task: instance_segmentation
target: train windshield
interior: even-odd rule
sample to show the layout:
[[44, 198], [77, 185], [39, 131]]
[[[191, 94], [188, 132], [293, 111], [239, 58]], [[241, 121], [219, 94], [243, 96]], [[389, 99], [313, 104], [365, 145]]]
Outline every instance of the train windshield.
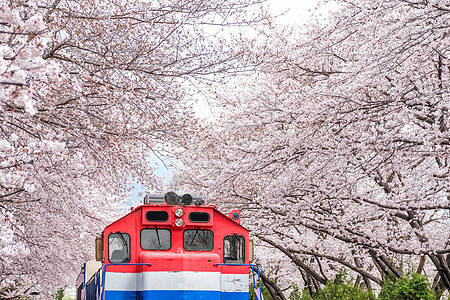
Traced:
[[212, 251], [214, 247], [214, 236], [213, 231], [209, 230], [197, 229], [189, 229], [184, 231], [183, 238], [183, 245], [185, 250], [192, 251]]
[[157, 228], [149, 228], [141, 230], [141, 248], [144, 250], [169, 250], [171, 247], [171, 234], [170, 230], [166, 229], [161, 229]]
[[238, 235], [234, 234], [236, 235], [231, 235], [225, 236], [224, 241], [224, 262], [227, 263], [244, 263], [245, 259], [244, 254], [245, 256], [245, 238], [242, 236]]
[[122, 233], [118, 231], [118, 232], [110, 234], [108, 238], [108, 255], [110, 263], [126, 263], [130, 261], [130, 236], [126, 233]]

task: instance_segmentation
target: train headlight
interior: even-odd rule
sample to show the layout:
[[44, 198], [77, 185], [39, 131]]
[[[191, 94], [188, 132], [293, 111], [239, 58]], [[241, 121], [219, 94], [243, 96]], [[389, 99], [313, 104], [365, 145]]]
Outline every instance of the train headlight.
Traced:
[[183, 226], [184, 223], [182, 219], [177, 219], [175, 220], [175, 224], [178, 228], [179, 227]]
[[183, 216], [184, 215], [184, 211], [180, 208], [177, 208], [174, 213], [175, 213], [175, 216], [179, 218]]

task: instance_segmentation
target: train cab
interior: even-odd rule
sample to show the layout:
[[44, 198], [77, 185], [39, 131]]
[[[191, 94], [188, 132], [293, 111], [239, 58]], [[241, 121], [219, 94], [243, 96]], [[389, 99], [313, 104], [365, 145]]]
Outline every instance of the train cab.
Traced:
[[183, 299], [208, 300], [249, 299], [249, 264], [252, 259], [252, 247], [248, 231], [240, 225], [240, 211], [234, 210], [228, 215], [221, 214], [214, 205], [205, 205], [202, 198], [185, 195], [181, 198], [174, 193], [168, 193], [164, 196], [154, 195], [147, 196], [143, 205], [133, 208], [130, 213], [106, 227], [103, 232], [102, 237], [97, 240], [97, 259], [102, 261], [102, 268], [97, 272], [95, 287], [88, 287], [93, 278], [83, 283], [84, 293], [80, 299]]

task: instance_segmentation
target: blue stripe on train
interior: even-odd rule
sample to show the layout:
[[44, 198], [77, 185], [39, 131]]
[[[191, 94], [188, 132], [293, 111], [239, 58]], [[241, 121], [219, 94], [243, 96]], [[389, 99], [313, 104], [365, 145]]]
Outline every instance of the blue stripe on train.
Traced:
[[165, 290], [151, 290], [138, 292], [130, 291], [115, 291], [107, 290], [105, 293], [105, 300], [141, 300], [160, 299], [183, 300], [248, 300], [249, 296], [248, 292], [231, 292], [209, 291], [198, 291], [178, 290], [180, 291], [172, 290], [173, 291]]

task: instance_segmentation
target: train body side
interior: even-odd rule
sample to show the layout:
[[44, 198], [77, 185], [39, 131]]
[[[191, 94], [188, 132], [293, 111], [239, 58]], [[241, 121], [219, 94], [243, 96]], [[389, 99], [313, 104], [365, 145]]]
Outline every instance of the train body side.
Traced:
[[213, 206], [194, 206], [144, 205], [132, 210], [129, 214], [106, 227], [103, 233], [103, 265], [96, 279], [88, 281], [94, 286], [85, 285], [85, 290], [95, 291], [95, 298], [91, 298], [93, 292], [85, 292], [85, 299], [124, 300], [171, 299], [178, 300], [199, 300], [203, 299], [216, 300], [249, 299], [249, 235], [247, 230], [239, 224], [240, 215], [236, 210], [229, 216], [222, 214]]

